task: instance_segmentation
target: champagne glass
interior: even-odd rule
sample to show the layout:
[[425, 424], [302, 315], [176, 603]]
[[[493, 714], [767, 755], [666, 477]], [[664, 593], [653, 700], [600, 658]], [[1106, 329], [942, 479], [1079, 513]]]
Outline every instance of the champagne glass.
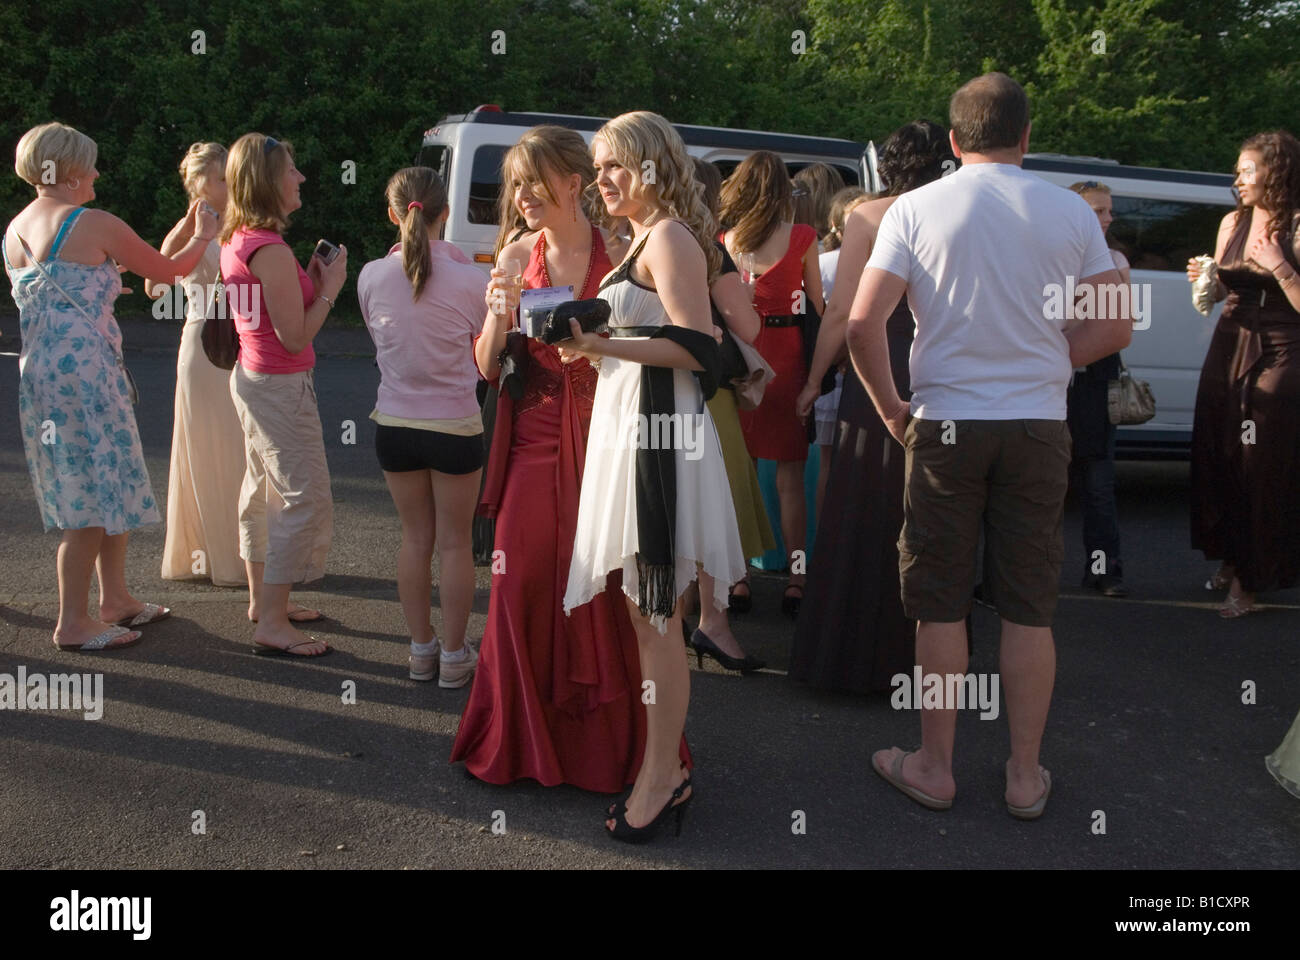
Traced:
[[499, 315], [505, 315], [510, 312], [508, 306], [509, 296], [504, 288], [522, 287], [522, 263], [518, 257], [511, 256], [501, 258], [497, 265], [503, 275], [497, 278], [498, 284], [498, 297], [494, 300], [493, 311]]
[[743, 252], [738, 255], [737, 264], [741, 271], [741, 279], [749, 288], [751, 300], [755, 292], [757, 280], [756, 271], [756, 258], [754, 252]]

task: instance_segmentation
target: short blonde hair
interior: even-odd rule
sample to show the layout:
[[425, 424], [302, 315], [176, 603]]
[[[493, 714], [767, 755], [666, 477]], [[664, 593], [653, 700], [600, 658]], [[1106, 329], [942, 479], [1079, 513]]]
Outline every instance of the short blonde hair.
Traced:
[[[19, 141], [16, 149], [15, 170], [23, 180], [33, 186], [52, 185], [74, 177], [88, 175], [95, 165], [97, 157], [97, 145], [92, 139], [72, 127], [56, 122], [38, 125], [27, 131]], [[44, 175], [47, 163], [54, 163], [54, 179]]]
[[228, 187], [228, 202], [219, 239], [222, 244], [226, 244], [238, 229], [268, 229], [282, 234], [287, 225], [287, 215], [282, 206], [279, 183], [293, 158], [291, 145], [286, 141], [276, 141], [260, 133], [249, 133], [240, 137], [230, 149], [226, 164], [226, 175]]
[[215, 164], [225, 165], [227, 157], [227, 150], [224, 145], [214, 142], [196, 142], [191, 145], [179, 165], [179, 170], [184, 186], [191, 201], [200, 197], [211, 168]]
[[1112, 194], [1109, 186], [1103, 183], [1096, 181], [1079, 181], [1070, 185], [1068, 189], [1079, 194], [1081, 196], [1089, 192], [1100, 192], [1108, 195]]
[[[605, 143], [617, 162], [632, 174], [634, 199], [658, 209], [666, 216], [682, 221], [695, 237], [705, 256], [710, 284], [720, 272], [723, 257], [715, 245], [716, 220], [706, 201], [704, 185], [697, 179], [695, 167], [680, 135], [670, 123], [660, 115], [649, 111], [635, 111], [620, 115], [604, 124], [593, 137]], [[643, 172], [654, 171], [654, 182], [643, 180]]]

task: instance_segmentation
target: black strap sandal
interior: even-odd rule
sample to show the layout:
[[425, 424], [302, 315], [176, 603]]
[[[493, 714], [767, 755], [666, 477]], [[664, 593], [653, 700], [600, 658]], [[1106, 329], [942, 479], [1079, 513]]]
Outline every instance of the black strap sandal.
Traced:
[[[787, 616], [791, 618], [797, 618], [802, 603], [804, 592], [803, 586], [796, 584], [790, 583], [786, 586], [784, 595], [782, 599], [782, 612]], [[790, 590], [798, 590], [798, 596], [792, 596]]]
[[[730, 613], [742, 614], [750, 612], [752, 608], [752, 589], [749, 582], [750, 578], [746, 577], [731, 586], [728, 596], [729, 605], [728, 609]], [[746, 593], [737, 593], [736, 588], [743, 585]]]

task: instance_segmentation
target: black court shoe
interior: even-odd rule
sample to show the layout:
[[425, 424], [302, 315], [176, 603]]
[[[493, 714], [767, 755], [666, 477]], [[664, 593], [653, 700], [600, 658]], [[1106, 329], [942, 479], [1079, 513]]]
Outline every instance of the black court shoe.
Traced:
[[710, 656], [719, 662], [725, 669], [737, 671], [743, 674], [748, 674], [766, 667], [766, 662], [747, 654], [742, 660], [730, 656], [724, 652], [705, 634], [697, 628], [691, 636], [690, 645], [695, 650], [697, 657], [697, 666], [702, 670], [704, 655]]

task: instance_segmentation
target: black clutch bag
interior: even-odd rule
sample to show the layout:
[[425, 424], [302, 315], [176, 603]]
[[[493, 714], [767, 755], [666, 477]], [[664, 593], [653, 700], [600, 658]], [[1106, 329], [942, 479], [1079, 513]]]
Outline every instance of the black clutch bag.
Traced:
[[573, 338], [570, 321], [576, 319], [579, 323], [583, 332], [600, 332], [605, 329], [611, 313], [611, 309], [607, 301], [597, 298], [584, 300], [569, 301], [560, 304], [551, 309], [543, 319], [539, 339], [544, 343], [550, 345]]

